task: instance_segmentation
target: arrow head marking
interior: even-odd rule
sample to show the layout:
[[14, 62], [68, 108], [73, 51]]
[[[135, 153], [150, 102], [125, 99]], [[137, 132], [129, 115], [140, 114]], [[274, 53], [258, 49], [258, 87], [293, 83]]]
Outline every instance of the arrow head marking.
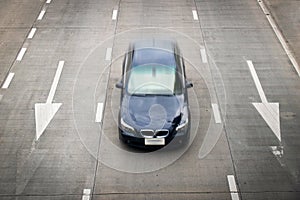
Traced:
[[279, 103], [272, 103], [265, 102], [261, 103], [252, 103], [257, 110], [266, 122], [278, 139], [281, 141], [280, 123], [279, 112]]
[[35, 105], [35, 113], [36, 131], [36, 140], [38, 140], [56, 113], [62, 104], [63, 103], [38, 103], [36, 104]]

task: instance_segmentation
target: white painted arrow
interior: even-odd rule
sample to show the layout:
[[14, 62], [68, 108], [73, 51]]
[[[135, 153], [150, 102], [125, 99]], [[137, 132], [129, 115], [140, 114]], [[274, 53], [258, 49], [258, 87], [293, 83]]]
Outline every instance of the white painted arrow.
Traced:
[[59, 80], [64, 65], [64, 61], [59, 61], [58, 67], [48, 96], [46, 103], [36, 103], [35, 106], [35, 112], [36, 132], [36, 140], [38, 140], [40, 136], [41, 136], [48, 125], [62, 104], [63, 103], [52, 103], [54, 96]]
[[252, 76], [261, 99], [262, 103], [252, 103], [257, 110], [266, 122], [273, 132], [277, 138], [281, 141], [280, 122], [279, 113], [279, 103], [270, 103], [268, 102], [260, 82], [257, 75], [256, 71], [251, 60], [247, 60], [247, 63], [249, 67]]

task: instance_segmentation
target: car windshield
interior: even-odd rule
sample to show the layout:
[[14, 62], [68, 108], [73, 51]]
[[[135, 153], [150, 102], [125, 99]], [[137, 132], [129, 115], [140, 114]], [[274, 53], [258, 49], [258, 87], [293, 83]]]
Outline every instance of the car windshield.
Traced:
[[127, 92], [132, 95], [173, 95], [182, 93], [182, 86], [180, 77], [176, 71], [176, 68], [173, 66], [168, 66], [153, 64], [144, 65], [133, 67], [128, 76], [127, 88]]
[[149, 48], [142, 48], [144, 49], [139, 49], [134, 51], [133, 59], [132, 63], [132, 67], [144, 65], [150, 63], [156, 63], [161, 65], [172, 66], [176, 66], [176, 62], [175, 60], [174, 53], [170, 52], [166, 50], [161, 49]]

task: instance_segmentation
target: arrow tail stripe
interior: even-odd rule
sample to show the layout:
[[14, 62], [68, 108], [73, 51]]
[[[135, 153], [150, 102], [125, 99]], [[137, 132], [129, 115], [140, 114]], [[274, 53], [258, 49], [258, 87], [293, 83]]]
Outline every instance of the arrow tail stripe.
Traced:
[[254, 81], [260, 97], [262, 102], [267, 102], [267, 99], [264, 92], [258, 77], [255, 69], [253, 64], [251, 60], [247, 60], [247, 63], [249, 67], [250, 71]]
[[62, 71], [64, 65], [64, 61], [59, 61], [59, 62], [56, 72], [51, 88], [47, 99], [46, 103], [52, 103], [56, 90], [58, 84]]

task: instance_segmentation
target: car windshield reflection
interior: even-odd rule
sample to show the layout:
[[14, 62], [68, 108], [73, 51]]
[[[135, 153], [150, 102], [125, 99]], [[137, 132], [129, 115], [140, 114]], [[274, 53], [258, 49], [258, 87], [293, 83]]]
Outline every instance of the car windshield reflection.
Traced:
[[151, 64], [149, 65], [142, 65], [134, 67], [129, 73], [127, 87], [127, 92], [131, 95], [143, 96], [148, 95], [169, 95], [180, 94], [182, 89], [181, 81], [178, 81], [177, 74], [175, 67], [171, 66], [167, 66]]

